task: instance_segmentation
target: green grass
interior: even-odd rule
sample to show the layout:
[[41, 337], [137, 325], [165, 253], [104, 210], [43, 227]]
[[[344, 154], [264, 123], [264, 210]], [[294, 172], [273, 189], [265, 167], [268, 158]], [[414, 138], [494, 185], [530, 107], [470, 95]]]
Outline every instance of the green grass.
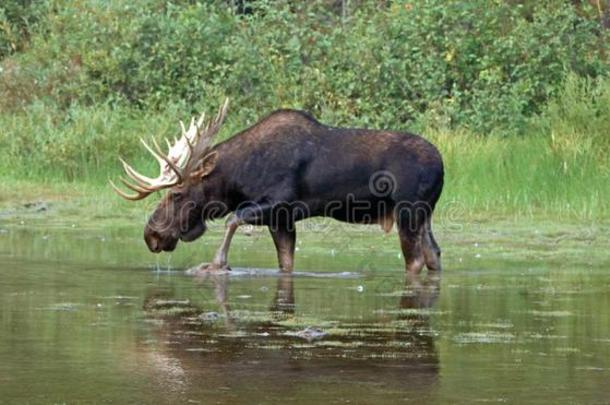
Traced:
[[592, 218], [607, 217], [610, 212], [608, 203], [610, 194], [607, 157], [596, 157], [594, 144], [579, 153], [571, 149], [565, 150], [556, 148], [557, 138], [536, 134], [526, 137], [479, 137], [471, 135], [439, 132], [430, 134], [430, 138], [439, 148], [444, 156], [446, 168], [446, 183], [440, 209], [455, 211], [452, 215], [459, 215], [460, 211], [470, 214], [476, 211], [507, 215], [516, 214]]
[[[417, 129], [440, 149], [446, 166], [446, 182], [438, 211], [449, 220], [467, 216], [471, 218], [497, 216], [527, 216], [577, 218], [592, 220], [610, 218], [610, 80], [589, 81], [572, 77], [566, 83], [562, 92], [553, 99], [541, 114], [530, 121], [528, 134], [519, 136], [479, 135], [467, 129], [455, 130], [440, 128]], [[6, 205], [31, 200], [53, 198], [80, 202], [85, 206], [98, 206], [101, 213], [131, 210], [135, 207], [152, 208], [157, 198], [153, 197], [137, 204], [123, 202], [115, 196], [107, 185], [107, 180], [122, 174], [117, 156], [123, 156], [143, 172], [156, 174], [156, 163], [138, 142], [139, 137], [174, 135], [178, 133], [178, 119], [189, 119], [185, 105], [170, 105], [160, 112], [149, 112], [123, 107], [112, 107], [105, 104], [91, 107], [71, 106], [67, 112], [37, 103], [20, 114], [0, 114], [0, 181], [0, 203]], [[239, 106], [233, 106], [219, 137], [220, 141], [253, 123], [240, 113]], [[323, 114], [322, 121], [334, 125], [328, 114]]]
[[[445, 188], [437, 211], [449, 221], [466, 217], [471, 218], [495, 216], [527, 216], [577, 218], [590, 220], [608, 218], [610, 214], [610, 193], [608, 169], [608, 159], [594, 156], [595, 145], [578, 153], [570, 149], [564, 151], [555, 147], [556, 140], [543, 135], [533, 135], [529, 137], [481, 137], [463, 133], [429, 132], [427, 137], [438, 146], [445, 160], [446, 170]], [[128, 203], [118, 198], [107, 185], [107, 178], [116, 178], [120, 173], [119, 165], [109, 148], [109, 156], [87, 164], [86, 158], [81, 158], [82, 170], [77, 172], [67, 171], [36, 163], [31, 168], [24, 162], [21, 167], [24, 171], [15, 170], [0, 177], [0, 204], [8, 205], [18, 202], [52, 199], [92, 207], [102, 215], [106, 212], [121, 212], [152, 208], [158, 197], [152, 197], [140, 203]], [[143, 163], [147, 157], [143, 149], [135, 161], [137, 167], [146, 172], [154, 173], [154, 164]], [[127, 131], [120, 134], [130, 138], [136, 135]]]
[[62, 200], [61, 205], [102, 217], [150, 210], [158, 196], [136, 204], [124, 202], [112, 194], [106, 180], [120, 176], [119, 155], [145, 173], [156, 173], [156, 164], [139, 144], [139, 137], [176, 135], [179, 120], [218, 104], [229, 94], [233, 104], [219, 139], [227, 138], [275, 108], [305, 108], [330, 125], [413, 130], [431, 139], [442, 152], [446, 166], [446, 186], [437, 212], [448, 220], [517, 216], [595, 220], [610, 217], [610, 73], [607, 55], [607, 32], [599, 29], [597, 9], [563, 3], [525, 2], [522, 8], [502, 1], [483, 9], [472, 2], [395, 2], [383, 8], [375, 2], [357, 2], [339, 14], [326, 2], [253, 2], [253, 15], [242, 15], [224, 2], [172, 2], [149, 0], [137, 8], [129, 1], [80, 0], [71, 2], [48, 0], [35, 6], [12, 0], [0, 9], [0, 205], [15, 206], [31, 200]]

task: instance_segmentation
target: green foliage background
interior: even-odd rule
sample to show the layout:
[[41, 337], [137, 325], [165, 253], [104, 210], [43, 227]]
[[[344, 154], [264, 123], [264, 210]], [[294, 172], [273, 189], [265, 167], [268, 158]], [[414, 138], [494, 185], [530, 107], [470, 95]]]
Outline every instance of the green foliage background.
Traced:
[[251, 1], [251, 14], [243, 14], [223, 1], [187, 1], [147, 0], [139, 2], [91, 0], [26, 2], [9, 0], [3, 8], [2, 56], [13, 55], [4, 60], [0, 89], [3, 110], [17, 110], [39, 99], [65, 109], [75, 103], [87, 105], [106, 102], [143, 108], [161, 108], [171, 102], [182, 102], [194, 108], [214, 106], [223, 95], [231, 95], [242, 114], [253, 117], [280, 105], [295, 105], [319, 114], [329, 109], [339, 125], [356, 123], [397, 127], [424, 118], [452, 126], [465, 126], [481, 133], [522, 130], [525, 118], [540, 111], [542, 106], [557, 90], [569, 72], [594, 78], [608, 72], [607, 50], [609, 37], [590, 10], [575, 9], [568, 1], [535, 1], [530, 8], [515, 2], [482, 0], [466, 1], [427, 0], [411, 2], [363, 2], [340, 14], [326, 2]]
[[608, 212], [609, 131], [610, 127], [609, 31], [599, 21], [608, 10], [595, 7], [595, 2], [507, 0], [331, 1], [302, 1], [90, 0], [4, 0], [0, 6], [0, 169], [6, 177], [97, 181], [117, 172], [116, 153], [133, 160], [146, 159], [137, 142], [138, 136], [175, 134], [177, 121], [201, 110], [213, 111], [227, 95], [233, 102], [224, 138], [276, 108], [285, 107], [306, 109], [329, 124], [413, 130], [433, 139], [445, 156], [450, 178], [446, 199], [474, 207], [508, 206], [577, 207], [579, 212]]

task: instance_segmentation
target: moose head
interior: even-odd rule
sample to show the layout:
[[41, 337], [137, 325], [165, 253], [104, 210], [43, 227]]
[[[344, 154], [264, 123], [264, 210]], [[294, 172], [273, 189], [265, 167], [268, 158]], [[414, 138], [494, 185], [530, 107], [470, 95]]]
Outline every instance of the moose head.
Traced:
[[205, 218], [206, 195], [203, 184], [216, 166], [219, 154], [212, 149], [212, 140], [219, 130], [224, 120], [228, 105], [227, 98], [213, 120], [206, 121], [204, 113], [196, 120], [192, 118], [188, 130], [182, 121], [180, 123], [182, 131], [179, 139], [174, 138], [173, 144], [166, 139], [168, 152], [164, 153], [156, 141], [152, 140], [153, 148], [140, 137], [141, 144], [150, 152], [160, 165], [160, 173], [158, 177], [152, 178], [142, 175], [126, 162], [120, 158], [125, 173], [132, 181], [120, 177], [121, 183], [136, 194], [126, 193], [110, 181], [112, 188], [123, 198], [134, 201], [143, 199], [155, 192], [165, 189], [170, 190], [162, 199], [149, 219], [144, 231], [144, 238], [149, 249], [155, 253], [174, 250], [179, 240], [191, 241], [201, 236], [206, 231]]

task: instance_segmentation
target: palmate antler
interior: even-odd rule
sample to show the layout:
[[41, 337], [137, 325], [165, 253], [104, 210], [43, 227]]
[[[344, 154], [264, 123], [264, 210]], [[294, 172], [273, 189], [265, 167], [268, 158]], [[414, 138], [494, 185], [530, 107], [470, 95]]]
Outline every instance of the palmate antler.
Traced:
[[131, 194], [126, 193], [119, 188], [109, 179], [110, 184], [117, 194], [126, 199], [135, 201], [143, 199], [152, 193], [181, 183], [187, 178], [189, 174], [210, 148], [213, 137], [217, 134], [224, 120], [228, 106], [229, 101], [227, 98], [213, 121], [206, 122], [204, 113], [196, 120], [192, 118], [188, 129], [185, 128], [184, 123], [180, 121], [182, 133], [180, 139], [174, 139], [173, 145], [166, 139], [168, 154], [163, 153], [156, 141], [152, 139], [153, 149], [140, 137], [141, 144], [155, 157], [160, 166], [160, 175], [155, 178], [150, 178], [139, 173], [121, 158], [119, 158], [127, 175], [133, 182], [121, 177], [120, 181], [129, 189], [137, 193]]

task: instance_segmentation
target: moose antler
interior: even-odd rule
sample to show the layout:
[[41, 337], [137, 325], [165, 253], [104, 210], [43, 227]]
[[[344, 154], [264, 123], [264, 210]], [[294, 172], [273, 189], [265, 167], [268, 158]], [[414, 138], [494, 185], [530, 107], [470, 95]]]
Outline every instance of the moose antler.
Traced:
[[134, 201], [143, 199], [152, 193], [181, 183], [188, 178], [188, 174], [196, 167], [209, 149], [213, 138], [218, 132], [224, 120], [228, 106], [229, 101], [227, 97], [214, 120], [206, 122], [204, 113], [197, 120], [191, 119], [188, 129], [185, 128], [184, 123], [180, 121], [182, 133], [180, 139], [174, 139], [173, 145], [165, 138], [168, 148], [168, 154], [163, 153], [157, 142], [152, 138], [153, 149], [140, 137], [140, 141], [143, 145], [154, 157], [160, 165], [160, 173], [158, 177], [152, 178], [140, 174], [131, 166], [119, 157], [126, 174], [133, 182], [121, 177], [120, 180], [123, 185], [137, 194], [127, 194], [109, 180], [111, 186], [117, 194], [126, 199]]

